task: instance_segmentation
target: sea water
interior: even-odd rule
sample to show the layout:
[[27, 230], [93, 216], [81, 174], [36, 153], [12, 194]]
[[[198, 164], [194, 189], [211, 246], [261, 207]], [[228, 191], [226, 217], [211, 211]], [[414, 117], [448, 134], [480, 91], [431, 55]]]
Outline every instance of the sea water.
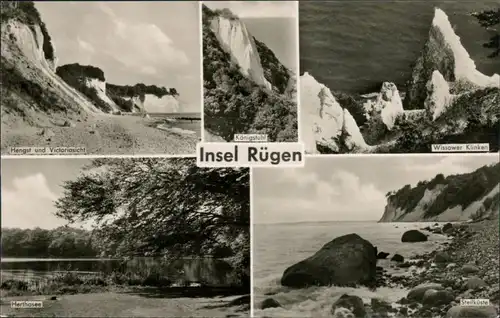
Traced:
[[[420, 229], [435, 223], [388, 223], [366, 222], [320, 222], [316, 223], [306, 223], [255, 225], [253, 234], [254, 302], [256, 316], [291, 317], [298, 317], [327, 316], [335, 299], [345, 293], [359, 296], [368, 304], [371, 298], [380, 298], [393, 303], [406, 296], [408, 290], [401, 288], [391, 288], [385, 287], [372, 291], [366, 288], [314, 287], [302, 289], [292, 289], [280, 286], [280, 280], [283, 273], [286, 268], [314, 254], [325, 244], [339, 236], [354, 233], [369, 241], [381, 251], [389, 253], [388, 260], [380, 260], [377, 265], [390, 270], [390, 259], [394, 253], [399, 253], [407, 259], [434, 250], [450, 238], [443, 235], [435, 234], [430, 234], [428, 241], [416, 243], [401, 243], [401, 237], [404, 232], [411, 229]], [[258, 309], [262, 300], [269, 297], [277, 300], [284, 308]], [[407, 271], [407, 268], [394, 271]]]
[[340, 1], [304, 1], [299, 3], [300, 39], [300, 62], [301, 74], [306, 71], [333, 91], [360, 92], [365, 93], [379, 90], [381, 83], [385, 81], [394, 82], [401, 91], [405, 82], [411, 74], [412, 68], [428, 38], [434, 14], [434, 8], [438, 7], [445, 11], [461, 42], [475, 62], [478, 70], [488, 75], [500, 72], [500, 59], [487, 57], [493, 50], [482, 47], [493, 34], [479, 25], [477, 19], [470, 15], [471, 12], [498, 8], [498, 0], [455, 1], [429, 0], [372, 1], [368, 0], [342, 0]]

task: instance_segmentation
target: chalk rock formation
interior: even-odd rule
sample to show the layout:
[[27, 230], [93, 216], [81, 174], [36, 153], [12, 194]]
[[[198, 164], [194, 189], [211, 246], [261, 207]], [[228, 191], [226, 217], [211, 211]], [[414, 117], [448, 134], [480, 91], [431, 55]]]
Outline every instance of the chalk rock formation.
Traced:
[[143, 100], [138, 96], [133, 97], [132, 99], [139, 112], [154, 112], [175, 113], [180, 111], [180, 105], [178, 100], [174, 96], [170, 95], [166, 95], [161, 97], [151, 94], [145, 94]]
[[87, 87], [95, 89], [98, 98], [102, 100], [102, 102], [106, 103], [111, 108], [112, 112], [117, 112], [121, 110], [119, 108], [114, 101], [110, 99], [106, 93], [106, 82], [95, 78], [85, 78], [85, 84]]
[[363, 106], [365, 110], [371, 119], [375, 115], [379, 116], [382, 121], [389, 130], [393, 128], [396, 118], [404, 112], [403, 108], [403, 104], [397, 88], [395, 84], [388, 82], [384, 82], [382, 86], [379, 94], [377, 94], [374, 100], [369, 100], [365, 102]]
[[[68, 110], [90, 112], [102, 112], [86, 98], [56, 75], [55, 70], [57, 62], [55, 55], [55, 49], [44, 35], [40, 24], [36, 23], [28, 25], [17, 20], [12, 19], [2, 23], [1, 28], [1, 56], [19, 75], [24, 77], [28, 81], [38, 84], [43, 89], [52, 92]], [[44, 52], [51, 50], [51, 55]]]
[[263, 86], [271, 91], [272, 86], [265, 77], [259, 54], [253, 37], [248, 30], [244, 22], [237, 18], [227, 18], [220, 15], [211, 19], [211, 29], [214, 33], [223, 49], [229, 53], [230, 53], [235, 62], [240, 66], [242, 74], [248, 77], [258, 84]]
[[461, 43], [459, 38], [455, 33], [446, 14], [440, 9], [436, 8], [434, 17], [429, 34], [429, 38], [413, 70], [411, 78], [408, 84], [408, 88], [404, 103], [406, 108], [411, 109], [417, 109], [422, 107], [427, 97], [428, 92], [426, 87], [435, 70], [439, 71], [443, 77], [447, 82], [463, 82], [479, 88], [490, 87], [500, 87], [500, 77], [497, 73], [492, 76], [488, 76], [479, 72], [476, 68], [475, 62], [471, 59], [468, 53]]
[[431, 115], [433, 120], [436, 120], [446, 109], [451, 103], [454, 97], [450, 93], [450, 88], [448, 84], [440, 72], [436, 70], [432, 74], [431, 80], [427, 84], [427, 97], [424, 103], [425, 108], [427, 112]]
[[333, 152], [341, 152], [343, 148], [350, 150], [368, 151], [371, 148], [364, 140], [358, 127], [354, 119], [347, 109], [343, 109], [327, 87], [321, 83], [317, 82], [315, 78], [306, 72], [300, 78], [300, 120], [301, 138], [305, 146], [306, 153], [318, 153], [318, 146], [328, 149]]

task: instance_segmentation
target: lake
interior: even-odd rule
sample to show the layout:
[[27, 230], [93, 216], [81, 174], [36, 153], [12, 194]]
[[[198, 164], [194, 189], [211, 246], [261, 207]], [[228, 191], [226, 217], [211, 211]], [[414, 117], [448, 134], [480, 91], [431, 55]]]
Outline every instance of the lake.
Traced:
[[1, 263], [1, 272], [2, 280], [6, 279], [35, 280], [42, 279], [60, 272], [73, 272], [88, 275], [97, 275], [110, 274], [114, 272], [125, 273], [130, 272], [139, 274], [156, 273], [160, 273], [173, 281], [180, 281], [203, 282], [208, 285], [219, 286], [230, 286], [236, 282], [232, 274], [231, 266], [225, 260], [210, 258], [188, 258], [173, 260], [168, 260], [163, 258], [143, 257], [139, 257], [128, 260], [116, 259], [48, 259], [26, 258], [2, 258]]

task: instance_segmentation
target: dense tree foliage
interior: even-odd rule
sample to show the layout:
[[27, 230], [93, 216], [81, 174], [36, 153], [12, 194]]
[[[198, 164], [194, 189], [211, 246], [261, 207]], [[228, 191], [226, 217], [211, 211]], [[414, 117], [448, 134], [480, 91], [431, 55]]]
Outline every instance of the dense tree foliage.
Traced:
[[[203, 5], [203, 56], [204, 84], [204, 116], [205, 128], [212, 133], [221, 137], [228, 141], [232, 141], [235, 133], [252, 133], [267, 134], [270, 141], [297, 141], [297, 106], [295, 101], [288, 95], [266, 90], [242, 75], [238, 65], [231, 60], [230, 54], [224, 51], [220, 45], [215, 35], [210, 28], [210, 19], [218, 14]], [[271, 74], [272, 70], [267, 72], [267, 76], [283, 87], [284, 78], [282, 73]], [[281, 70], [276, 62], [268, 55], [265, 59], [265, 63]], [[262, 43], [259, 50], [264, 51]]]
[[88, 86], [87, 79], [89, 78], [93, 78], [104, 81], [104, 72], [98, 68], [88, 65], [82, 65], [75, 63], [61, 66], [56, 69], [56, 74], [68, 84], [80, 92], [85, 96], [98, 108], [106, 112], [111, 112], [113, 108], [99, 97], [97, 90], [93, 87]]
[[254, 41], [256, 45], [258, 53], [260, 57], [261, 64], [263, 68], [265, 77], [268, 82], [271, 83], [278, 93], [285, 94], [288, 87], [288, 84], [291, 76], [289, 71], [278, 59], [275, 55], [273, 51], [266, 46], [263, 42], [261, 42], [254, 37]]
[[400, 207], [407, 212], [411, 212], [421, 200], [426, 190], [432, 190], [438, 185], [443, 185], [442, 189], [434, 201], [427, 207], [425, 215], [426, 218], [438, 215], [448, 209], [456, 206], [460, 206], [464, 209], [474, 202], [480, 199], [493, 190], [500, 182], [500, 163], [495, 165], [487, 166], [482, 167], [470, 173], [457, 175], [452, 175], [445, 177], [441, 174], [436, 175], [431, 181], [421, 181], [414, 187], [407, 185], [395, 192], [388, 193], [387, 196], [396, 207]]
[[78, 258], [95, 257], [99, 255], [99, 251], [94, 244], [91, 233], [87, 231], [70, 227], [60, 227], [50, 230], [37, 228], [33, 229], [2, 228], [2, 234], [1, 257], [8, 257], [50, 258], [52, 257], [65, 258]]
[[42, 20], [40, 14], [36, 8], [33, 1], [0, 1], [0, 19], [1, 23], [13, 19], [25, 24], [30, 27], [30, 28], [35, 35], [35, 26], [39, 26], [41, 30], [43, 38], [43, 47], [44, 55], [47, 60], [55, 60], [54, 50], [51, 39], [45, 24]]
[[493, 50], [489, 56], [491, 58], [500, 57], [500, 32], [498, 26], [500, 23], [500, 8], [499, 8], [495, 10], [486, 10], [478, 13], [474, 13], [473, 16], [475, 16], [482, 27], [483, 27], [494, 33], [488, 42], [484, 44], [484, 47], [488, 48]]
[[70, 221], [92, 220], [96, 225], [95, 233], [104, 256], [165, 256], [169, 257], [208, 256], [227, 259], [237, 272], [243, 284], [249, 284], [249, 261], [250, 255], [249, 244], [249, 169], [244, 169], [198, 168], [194, 159], [164, 159], [143, 158], [139, 159], [96, 159], [78, 179], [64, 183], [64, 196], [55, 203], [58, 209], [57, 215]]
[[89, 65], [81, 65], [78, 63], [74, 63], [72, 64], [68, 64], [57, 67], [56, 74], [62, 78], [72, 77], [77, 78], [90, 78], [97, 79], [100, 81], [105, 81], [104, 72], [100, 68]]
[[175, 88], [171, 88], [159, 87], [155, 85], [146, 85], [142, 83], [139, 83], [132, 86], [126, 85], [117, 85], [106, 83], [106, 91], [110, 94], [120, 96], [130, 97], [134, 97], [139, 96], [144, 102], [144, 97], [146, 94], [150, 94], [154, 95], [159, 98], [167, 95], [178, 96], [179, 94]]

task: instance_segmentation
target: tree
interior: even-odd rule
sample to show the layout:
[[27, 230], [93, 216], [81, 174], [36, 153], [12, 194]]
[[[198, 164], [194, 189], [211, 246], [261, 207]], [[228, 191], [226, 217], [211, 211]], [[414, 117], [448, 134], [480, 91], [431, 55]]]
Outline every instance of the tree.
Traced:
[[485, 47], [494, 50], [488, 57], [492, 58], [500, 56], [500, 35], [499, 31], [497, 27], [500, 23], [500, 7], [496, 10], [492, 9], [493, 10], [487, 10], [477, 13], [473, 13], [473, 15], [478, 21], [481, 26], [493, 32], [494, 33], [488, 42], [483, 45]]
[[86, 168], [84, 173], [75, 180], [64, 182], [64, 196], [56, 202], [57, 211], [56, 215], [71, 222], [92, 220], [96, 225], [96, 231], [101, 239], [100, 245], [119, 246], [113, 253], [117, 256], [166, 256], [170, 258], [192, 256], [212, 256], [219, 250], [229, 248], [232, 252], [229, 261], [241, 279], [243, 285], [249, 285], [249, 261], [250, 257], [249, 236], [249, 169], [198, 168], [194, 159], [171, 159], [135, 158], [133, 159], [96, 159]]

